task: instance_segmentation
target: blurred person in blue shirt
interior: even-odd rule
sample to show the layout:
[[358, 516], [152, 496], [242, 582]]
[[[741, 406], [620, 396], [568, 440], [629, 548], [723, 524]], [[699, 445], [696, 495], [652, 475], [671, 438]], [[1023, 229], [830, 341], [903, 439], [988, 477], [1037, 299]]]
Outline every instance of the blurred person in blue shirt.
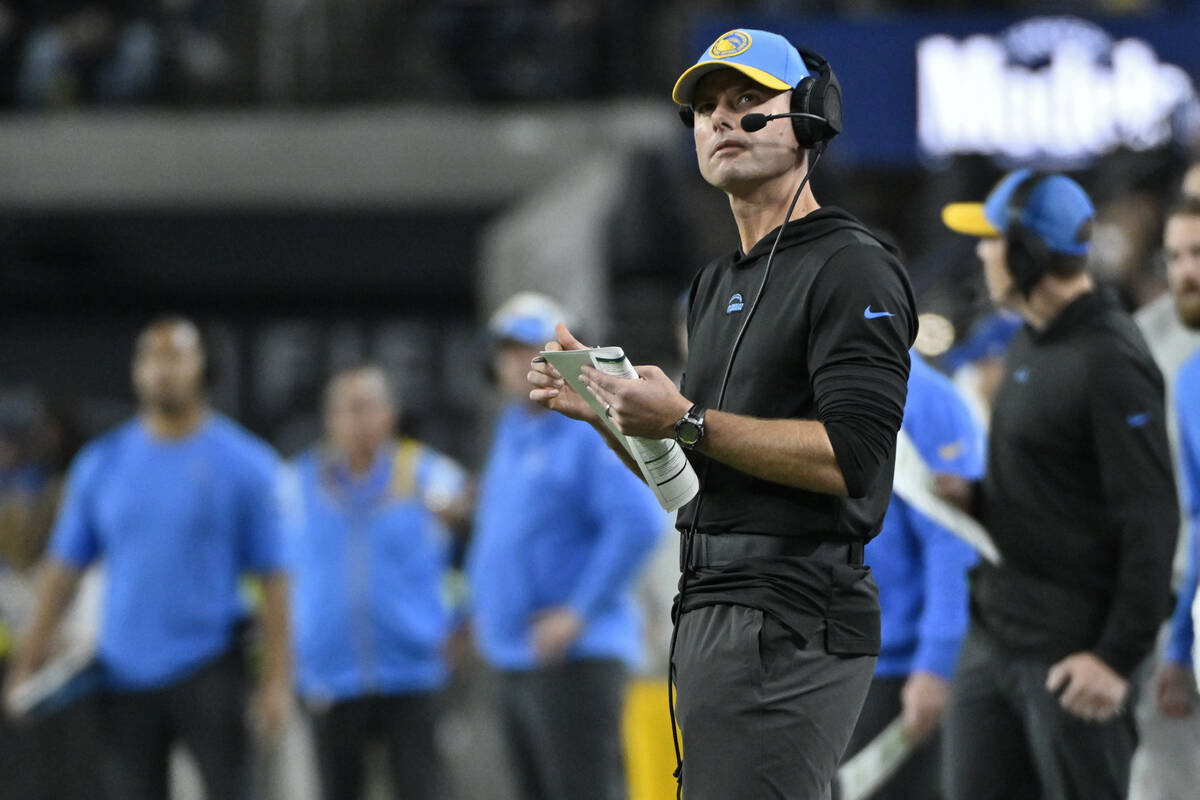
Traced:
[[[61, 488], [60, 477], [39, 452], [38, 442], [46, 425], [47, 412], [37, 392], [29, 389], [4, 392], [0, 397], [0, 583], [3, 583], [4, 568], [22, 573], [35, 564], [45, 546]], [[5, 654], [3, 607], [0, 603], [0, 658]]]
[[455, 462], [413, 439], [395, 437], [399, 408], [384, 370], [368, 363], [339, 372], [329, 381], [325, 399], [325, 440], [297, 459], [290, 477], [288, 555], [292, 573], [297, 687], [313, 720], [324, 800], [356, 800], [363, 795], [365, 747], [374, 739], [384, 742], [397, 796], [417, 800], [438, 798], [441, 778], [435, 736], [439, 692], [447, 682], [445, 652], [453, 621], [446, 593], [451, 543], [450, 527], [462, 518], [468, 503], [468, 476]]
[[[1200, 561], [1200, 391], [1200, 353], [1195, 353], [1180, 367], [1175, 386], [1175, 410], [1178, 416], [1180, 439], [1180, 481], [1185, 500], [1185, 510], [1191, 521], [1185, 571], [1179, 588], [1176, 606], [1169, 624], [1166, 649], [1153, 681], [1160, 711], [1166, 716], [1185, 717], [1191, 714], [1196, 701], [1194, 642], [1194, 616]], [[1188, 196], [1168, 214], [1164, 235], [1164, 248], [1169, 281], [1180, 319], [1191, 330], [1200, 330], [1200, 196]]]
[[[925, 800], [939, 797], [939, 743], [935, 733], [948, 700], [950, 682], [968, 619], [967, 571], [977, 560], [972, 547], [893, 493], [880, 534], [866, 545], [865, 555], [880, 590], [882, 648], [872, 683], [846, 754], [848, 758], [866, 746], [900, 713], [909, 740], [920, 743], [897, 773], [872, 797], [876, 800]], [[953, 474], [968, 480], [978, 480], [984, 472], [984, 431], [950, 380], [927, 364], [916, 352], [912, 352], [906, 405], [902, 425], [927, 467], [936, 474]]]
[[500, 711], [522, 800], [612, 800], [626, 796], [620, 729], [627, 671], [640, 657], [640, 627], [633, 594], [634, 581], [664, 527], [663, 515], [649, 489], [631, 474], [591, 426], [548, 411], [529, 400], [528, 372], [543, 343], [554, 339], [554, 326], [564, 315], [557, 303], [544, 295], [522, 292], [501, 305], [488, 324], [494, 343], [493, 373], [508, 404], [499, 419], [481, 483], [473, 540], [467, 564], [477, 642], [485, 660], [497, 669]]
[[197, 327], [183, 318], [166, 318], [150, 324], [136, 340], [132, 377], [141, 409], [138, 417], [91, 442], [74, 460], [38, 587], [33, 620], [17, 654], [8, 690], [30, 677], [50, 653], [56, 627], [86, 568], [101, 561], [106, 579], [96, 653], [107, 686], [100, 699], [101, 772], [108, 797], [124, 800], [160, 800], [168, 796], [168, 754], [179, 741], [193, 754], [210, 800], [247, 797], [249, 773], [248, 680], [239, 636], [249, 613], [238, 583], [244, 572], [261, 577], [263, 650], [261, 688], [249, 710], [261, 737], [272, 742], [283, 729], [291, 698], [287, 582], [283, 569], [281, 514], [278, 507], [278, 459], [270, 447], [207, 406], [204, 389], [206, 353]]

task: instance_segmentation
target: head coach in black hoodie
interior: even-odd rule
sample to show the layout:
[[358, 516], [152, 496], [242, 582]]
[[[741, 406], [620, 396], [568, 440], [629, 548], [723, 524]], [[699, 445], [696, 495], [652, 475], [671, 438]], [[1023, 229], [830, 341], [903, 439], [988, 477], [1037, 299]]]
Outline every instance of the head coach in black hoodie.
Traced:
[[[676, 640], [672, 665], [683, 744], [682, 793], [689, 800], [738, 797], [803, 799], [825, 797], [871, 680], [879, 644], [878, 590], [862, 560], [862, 545], [878, 532], [889, 500], [916, 318], [911, 288], [896, 255], [852, 216], [834, 207], [819, 207], [807, 179], [827, 142], [841, 129], [841, 93], [829, 63], [770, 32], [738, 29], [720, 36], [679, 79], [672, 93], [693, 133], [700, 171], [707, 181], [727, 194], [739, 233], [739, 248], [704, 267], [692, 281], [688, 311], [689, 357], [679, 389], [656, 366], [638, 366], [639, 380], [621, 380], [584, 368], [589, 387], [626, 435], [676, 438], [687, 450], [702, 482], [699, 495], [679, 512], [682, 576], [676, 606]], [[604, 426], [548, 365], [533, 365], [531, 397], [557, 411]], [[551, 347], [583, 347], [563, 326]]]

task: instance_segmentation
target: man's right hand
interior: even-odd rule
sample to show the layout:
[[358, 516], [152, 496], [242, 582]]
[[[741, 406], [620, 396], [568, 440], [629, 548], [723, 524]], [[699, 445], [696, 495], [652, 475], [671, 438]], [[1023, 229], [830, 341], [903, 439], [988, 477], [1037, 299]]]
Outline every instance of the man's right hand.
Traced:
[[976, 496], [978, 489], [978, 483], [960, 476], [946, 473], [934, 473], [934, 493], [943, 500], [957, 507], [969, 515], [975, 516], [976, 508]]
[[3, 703], [4, 713], [9, 717], [15, 719], [20, 717], [21, 715], [14, 706], [13, 701], [14, 692], [33, 675], [34, 671], [32, 667], [24, 665], [18, 659], [15, 663], [11, 663], [6, 673], [3, 688]]
[[1159, 711], [1166, 717], [1185, 718], [1191, 715], [1197, 695], [1195, 680], [1191, 670], [1184, 665], [1171, 662], [1163, 662], [1157, 667], [1153, 679], [1153, 685]]
[[10, 661], [3, 688], [3, 704], [8, 714], [15, 715], [11, 702], [13, 691], [32, 676], [50, 657], [54, 644], [54, 634], [59, 622], [76, 591], [83, 574], [81, 570], [51, 558], [40, 568], [36, 584], [36, 597], [31, 624], [22, 637]]
[[1107, 722], [1122, 710], [1129, 694], [1129, 682], [1092, 652], [1082, 651], [1068, 656], [1053, 665], [1048, 672], [1045, 684], [1047, 691], [1060, 694], [1059, 703], [1066, 711], [1084, 720], [1102, 723]]
[[[527, 378], [531, 387], [530, 399], [547, 408], [572, 418], [595, 424], [599, 422], [597, 415], [584, 399], [568, 385], [555, 368], [547, 362], [533, 362]], [[578, 341], [570, 332], [563, 323], [559, 322], [556, 326], [557, 341], [548, 342], [543, 349], [548, 351], [577, 350], [587, 349], [587, 346]]]
[[921, 741], [937, 728], [947, 705], [950, 692], [949, 682], [939, 676], [927, 672], [917, 671], [910, 675], [903, 687], [901, 695], [905, 733], [912, 741]]

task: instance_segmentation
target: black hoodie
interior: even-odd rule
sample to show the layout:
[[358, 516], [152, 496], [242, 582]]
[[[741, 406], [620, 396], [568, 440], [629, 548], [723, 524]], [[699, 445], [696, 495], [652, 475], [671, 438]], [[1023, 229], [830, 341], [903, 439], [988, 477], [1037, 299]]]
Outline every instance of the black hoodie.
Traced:
[[[911, 345], [916, 333], [916, 309], [908, 279], [895, 254], [849, 214], [835, 207], [825, 207], [786, 225], [767, 284], [736, 355], [723, 402], [718, 406], [721, 385], [735, 337], [754, 303], [776, 232], [772, 231], [743, 256], [740, 251], [718, 259], [701, 270], [692, 283], [688, 319], [689, 356], [682, 387], [684, 395], [703, 406], [766, 419], [817, 419], [824, 423], [848, 489], [850, 498], [805, 491], [758, 479], [715, 461], [708, 465], [699, 530], [706, 533], [730, 532], [868, 539], [879, 531], [890, 498], [896, 436], [903, 416]], [[678, 526], [688, 531], [698, 505], [696, 500], [681, 510]], [[698, 474], [704, 474], [706, 456], [690, 453]]]
[[995, 399], [986, 475], [980, 493], [980, 516], [1005, 560], [999, 567], [981, 564], [971, 576], [974, 620], [1010, 651], [1054, 661], [1075, 652], [1089, 650], [1126, 677], [1153, 648], [1158, 628], [1170, 609], [1170, 577], [1179, 517], [1169, 446], [1162, 376], [1136, 326], [1110, 293], [1098, 290], [1076, 298], [1040, 331], [1025, 325], [1008, 351], [1005, 374]]
[[[735, 252], [708, 264], [692, 282], [688, 318], [689, 356], [682, 386], [683, 395], [706, 407], [767, 419], [816, 419], [824, 423], [850, 496], [816, 493], [759, 479], [692, 451], [689, 456], [703, 480], [701, 495], [679, 511], [678, 528], [711, 534], [748, 533], [866, 541], [879, 532], [891, 495], [896, 438], [903, 416], [909, 368], [908, 351], [916, 336], [917, 316], [910, 283], [895, 253], [846, 211], [826, 206], [786, 225], [757, 308], [755, 302], [777, 229], [768, 234], [746, 254]], [[825, 580], [798, 561], [777, 558], [771, 564], [754, 564], [689, 581], [686, 607], [731, 601], [775, 611], [829, 618]], [[834, 577], [858, 585], [854, 616], [874, 612], [873, 634], [867, 617], [854, 624], [857, 647], [877, 647], [878, 607], [864, 574]], [[753, 307], [753, 315], [739, 346], [721, 403], [722, 382], [737, 333]]]

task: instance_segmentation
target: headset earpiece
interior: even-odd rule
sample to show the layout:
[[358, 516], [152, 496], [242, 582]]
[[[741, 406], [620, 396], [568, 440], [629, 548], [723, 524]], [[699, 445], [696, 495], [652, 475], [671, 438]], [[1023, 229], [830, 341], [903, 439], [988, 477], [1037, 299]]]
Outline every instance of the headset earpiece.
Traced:
[[842, 107], [842, 93], [840, 84], [829, 63], [815, 51], [799, 47], [798, 51], [807, 66], [817, 72], [817, 77], [806, 77], [794, 88], [791, 101], [791, 111], [816, 115], [824, 118], [824, 122], [800, 117], [792, 119], [793, 129], [798, 143], [805, 149], [811, 149], [828, 142], [843, 130]]
[[1046, 273], [1050, 254], [1040, 236], [1032, 233], [1021, 223], [1010, 219], [1008, 232], [1006, 236], [1006, 263], [1021, 294], [1028, 295], [1036, 284]]
[[1031, 231], [1022, 223], [1021, 218], [1031, 194], [1044, 177], [1044, 173], [1033, 171], [1013, 191], [1006, 208], [1007, 224], [1005, 237], [1006, 243], [1006, 263], [1019, 290], [1026, 296], [1049, 269], [1051, 254], [1042, 237]]

